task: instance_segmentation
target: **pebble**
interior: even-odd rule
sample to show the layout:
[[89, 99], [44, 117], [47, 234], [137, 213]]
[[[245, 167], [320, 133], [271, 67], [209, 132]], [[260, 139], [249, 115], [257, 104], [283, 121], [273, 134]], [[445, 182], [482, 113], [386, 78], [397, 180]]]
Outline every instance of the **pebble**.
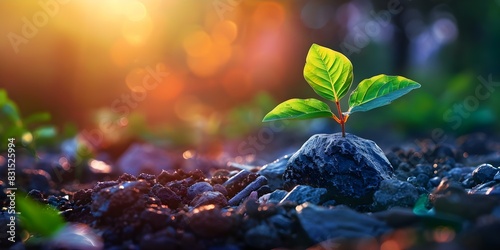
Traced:
[[262, 167], [257, 173], [260, 175], [265, 176], [268, 180], [268, 184], [271, 190], [282, 189], [284, 184], [283, 175], [285, 172], [290, 155], [286, 155], [270, 163], [263, 166]]
[[326, 208], [307, 203], [296, 207], [297, 216], [302, 227], [306, 234], [313, 243], [319, 243], [326, 240], [374, 237], [380, 236], [390, 230], [385, 223], [365, 214], [359, 213], [345, 206], [339, 206], [332, 208]]
[[158, 198], [161, 202], [162, 204], [166, 205], [170, 208], [173, 209], [177, 208], [180, 204], [182, 200], [182, 198], [178, 196], [176, 192], [172, 191], [170, 188], [166, 187], [161, 187], [154, 191], [154, 193]]
[[287, 202], [294, 202], [298, 204], [301, 204], [307, 202], [317, 205], [323, 202], [324, 200], [323, 196], [327, 193], [327, 192], [326, 188], [315, 188], [305, 185], [298, 185], [290, 191], [280, 202], [280, 203]]
[[187, 191], [187, 198], [191, 200], [192, 199], [198, 195], [204, 192], [209, 191], [214, 191], [214, 189], [210, 183], [206, 182], [197, 182], [189, 187]]
[[207, 191], [200, 194], [193, 199], [190, 204], [192, 206], [195, 208], [206, 205], [212, 204], [219, 207], [223, 207], [227, 206], [228, 203], [226, 198], [222, 193], [214, 191]]
[[284, 190], [278, 190], [280, 189], [276, 190], [271, 193], [270, 194], [267, 202], [270, 203], [276, 203], [276, 204], [280, 202], [288, 193], [288, 192]]
[[413, 207], [415, 203], [418, 198], [418, 192], [416, 188], [408, 182], [401, 181], [394, 179], [389, 180], [385, 180], [381, 182], [379, 190], [376, 191], [373, 197], [374, 201], [373, 203], [373, 207], [375, 211], [379, 211], [387, 209], [394, 207]]
[[242, 200], [250, 195], [250, 193], [257, 190], [262, 186], [267, 184], [267, 179], [263, 176], [258, 176], [257, 179], [248, 185], [241, 191], [228, 201], [229, 206], [235, 206], [239, 204]]
[[494, 167], [490, 164], [480, 164], [472, 173], [472, 177], [476, 184], [479, 184], [487, 182], [493, 180], [495, 175], [499, 172], [499, 169]]

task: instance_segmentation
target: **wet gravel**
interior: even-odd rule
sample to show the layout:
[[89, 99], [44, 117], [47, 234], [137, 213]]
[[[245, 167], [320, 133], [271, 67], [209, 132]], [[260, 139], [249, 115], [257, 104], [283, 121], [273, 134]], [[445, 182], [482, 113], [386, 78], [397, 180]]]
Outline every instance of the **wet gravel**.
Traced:
[[[384, 152], [393, 169], [393, 176], [381, 180], [368, 200], [361, 205], [338, 199], [323, 187], [300, 185], [285, 188], [281, 173], [285, 173], [289, 155], [263, 167], [257, 166], [244, 170], [237, 170], [223, 166], [206, 171], [196, 170], [187, 171], [179, 170], [163, 171], [159, 174], [141, 173], [134, 175], [127, 173], [117, 176], [109, 175], [107, 180], [92, 183], [85, 188], [69, 189], [53, 180], [51, 169], [23, 171], [19, 178], [28, 196], [39, 202], [57, 208], [68, 223], [87, 225], [106, 249], [334, 249], [500, 249], [500, 168], [492, 154], [499, 151], [499, 144], [480, 136], [461, 137], [454, 145], [435, 144], [430, 141], [423, 141], [415, 148], [405, 148], [395, 147]], [[50, 241], [13, 244], [3, 239], [0, 243], [1, 249], [42, 249], [51, 245]], [[5, 184], [1, 183], [0, 201], [4, 209], [0, 214], [0, 221], [7, 221]], [[366, 192], [360, 186], [358, 190], [351, 188], [348, 192]], [[18, 228], [19, 235], [25, 235], [22, 228]], [[0, 230], [4, 231], [6, 223], [1, 223]], [[490, 159], [479, 163], [476, 159]], [[483, 140], [479, 149], [477, 140]]]

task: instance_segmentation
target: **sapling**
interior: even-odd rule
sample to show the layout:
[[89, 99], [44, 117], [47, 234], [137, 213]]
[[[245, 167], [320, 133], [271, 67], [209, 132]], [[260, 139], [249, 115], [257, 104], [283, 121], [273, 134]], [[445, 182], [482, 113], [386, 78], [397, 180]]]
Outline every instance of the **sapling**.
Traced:
[[308, 83], [318, 95], [334, 103], [338, 114], [338, 116], [333, 113], [328, 104], [319, 100], [313, 98], [305, 99], [300, 99], [294, 98], [281, 103], [272, 110], [264, 117], [263, 122], [287, 119], [309, 119], [323, 117], [331, 117], [341, 125], [342, 132], [342, 136], [345, 137], [345, 124], [352, 113], [360, 111], [367, 111], [388, 104], [412, 90], [420, 87], [419, 83], [401, 76], [377, 75], [367, 79], [362, 80], [354, 91], [350, 94], [348, 103], [350, 108], [345, 112], [342, 111], [340, 102], [341, 98], [345, 96], [351, 87], [353, 79], [353, 67], [349, 59], [342, 54], [331, 49], [315, 44], [313, 44], [310, 48], [306, 58], [306, 62], [303, 73], [305, 79]]

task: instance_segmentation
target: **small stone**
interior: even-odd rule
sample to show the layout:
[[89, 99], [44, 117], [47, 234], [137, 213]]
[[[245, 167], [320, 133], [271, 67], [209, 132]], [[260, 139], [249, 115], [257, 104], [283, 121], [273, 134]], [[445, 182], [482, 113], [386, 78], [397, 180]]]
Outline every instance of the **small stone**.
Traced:
[[154, 185], [156, 182], [156, 176], [152, 174], [142, 173], [138, 175], [137, 179], [139, 180], [143, 180], [147, 181], [147, 182], [151, 184], [149, 185]]
[[227, 202], [228, 203], [226, 198], [222, 193], [214, 191], [207, 191], [200, 194], [197, 196], [191, 201], [190, 205], [194, 207], [194, 208], [206, 205], [212, 204], [219, 207], [223, 207], [227, 206]]
[[263, 176], [259, 176], [259, 177], [249, 184], [242, 190], [229, 200], [228, 203], [229, 205], [234, 206], [238, 205], [243, 199], [247, 197], [254, 191], [258, 190], [262, 186], [267, 184], [267, 179]]
[[492, 195], [499, 195], [500, 193], [500, 184], [499, 184], [495, 181], [491, 181], [480, 185], [476, 186], [469, 191], [469, 194]]
[[413, 207], [418, 198], [418, 191], [414, 186], [407, 182], [391, 179], [393, 180], [385, 180], [381, 182], [379, 190], [376, 191], [374, 195], [374, 201], [373, 206], [374, 210], [379, 211], [388, 209], [392, 207]]
[[162, 204], [166, 205], [170, 208], [173, 209], [177, 208], [182, 200], [176, 193], [169, 188], [168, 187], [164, 187], [158, 189], [153, 193], [158, 197]]
[[313, 243], [318, 243], [326, 240], [377, 237], [389, 231], [390, 229], [386, 224], [372, 217], [365, 214], [359, 213], [349, 208], [342, 206], [338, 206], [330, 209], [306, 203], [296, 208], [298, 219], [304, 231]]
[[307, 202], [317, 205], [321, 203], [323, 201], [322, 196], [324, 196], [327, 192], [328, 191], [324, 188], [315, 188], [305, 185], [298, 185], [287, 194], [280, 202], [281, 203], [289, 201], [290, 202], [296, 202], [297, 204], [301, 204]]
[[482, 164], [477, 167], [472, 173], [472, 177], [477, 185], [478, 184], [479, 184], [487, 182], [493, 180], [495, 175], [499, 172], [499, 169], [494, 167], [490, 164]]
[[496, 181], [500, 181], [500, 172], [497, 172], [494, 177], [495, 182]]
[[460, 168], [452, 168], [451, 170], [447, 171], [446, 177], [447, 175], [448, 179], [456, 181], [461, 181], [461, 180], [464, 175], [464, 171]]
[[271, 190], [282, 189], [284, 184], [283, 175], [285, 172], [287, 165], [288, 161], [290, 157], [289, 155], [286, 155], [276, 160], [271, 163], [264, 165], [257, 173], [261, 175], [266, 177], [268, 180], [268, 184], [271, 189]]
[[390, 178], [393, 173], [393, 169], [389, 162], [380, 148], [372, 141], [360, 138], [354, 135], [348, 134], [344, 137], [339, 133], [334, 134], [322, 134], [314, 135], [295, 153], [290, 158], [284, 175], [285, 185], [286, 188], [292, 188], [297, 185], [308, 185], [313, 187], [326, 188], [329, 196], [341, 203], [354, 204], [352, 205], [372, 203], [372, 195], [378, 188], [381, 181]]
[[215, 184], [213, 187], [214, 191], [220, 192], [221, 193], [225, 196], [229, 195], [228, 194], [228, 193], [225, 187], [220, 184]]
[[198, 195], [204, 192], [209, 191], [214, 191], [214, 189], [210, 183], [206, 182], [197, 182], [189, 187], [187, 191], [187, 198], [191, 200], [192, 199]]
[[433, 174], [434, 170], [432, 166], [428, 164], [417, 164], [414, 171], [416, 175], [420, 174], [424, 174], [428, 176], [429, 177], [433, 176]]
[[271, 188], [267, 185], [264, 185], [260, 187], [257, 191], [258, 197], [262, 197], [261, 196], [272, 192]]
[[441, 177], [436, 176], [432, 178], [429, 181], [429, 182], [433, 187], [437, 187], [441, 181]]
[[278, 189], [271, 193], [267, 202], [270, 203], [279, 203], [288, 193], [288, 192], [284, 190], [280, 190]]

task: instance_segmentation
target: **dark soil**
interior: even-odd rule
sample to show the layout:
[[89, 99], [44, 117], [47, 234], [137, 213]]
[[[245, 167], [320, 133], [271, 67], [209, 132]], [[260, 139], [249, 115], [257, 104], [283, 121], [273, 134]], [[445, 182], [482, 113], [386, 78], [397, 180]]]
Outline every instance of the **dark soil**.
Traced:
[[[312, 202], [305, 204], [294, 198], [281, 199], [287, 191], [276, 191], [275, 181], [258, 174], [259, 166], [246, 166], [244, 170], [208, 160], [201, 160], [190, 170], [183, 170], [183, 160], [175, 160], [172, 169], [157, 174], [147, 173], [137, 174], [96, 173], [84, 168], [81, 177], [88, 184], [80, 184], [74, 179], [75, 165], [68, 167], [56, 160], [61, 157], [56, 154], [36, 163], [28, 158], [18, 161], [18, 185], [34, 200], [57, 208], [68, 223], [84, 223], [105, 249], [347, 249], [500, 249], [500, 144], [485, 136], [475, 134], [458, 139], [454, 145], [441, 144], [437, 145], [430, 141], [421, 141], [417, 147], [409, 148], [395, 147], [384, 152], [394, 169], [394, 178], [383, 182], [373, 196], [373, 203], [359, 208], [320, 196], [325, 192], [302, 188], [302, 198]], [[0, 249], [42, 249], [69, 246], [58, 242], [29, 240], [23, 243], [19, 237], [29, 235], [19, 226], [17, 242], [22, 242], [14, 245], [2, 237]], [[0, 229], [6, 226], [8, 202], [5, 183], [1, 183], [0, 201], [3, 206]], [[2, 163], [1, 179], [5, 180], [6, 164]], [[419, 196], [423, 202], [415, 208]], [[321, 197], [316, 200], [307, 195]], [[67, 237], [67, 241], [75, 240]]]

